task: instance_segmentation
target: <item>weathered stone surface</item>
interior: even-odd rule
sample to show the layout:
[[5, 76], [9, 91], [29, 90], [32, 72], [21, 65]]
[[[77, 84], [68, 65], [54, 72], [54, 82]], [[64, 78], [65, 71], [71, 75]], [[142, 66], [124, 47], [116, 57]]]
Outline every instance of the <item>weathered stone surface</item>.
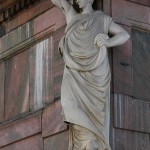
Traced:
[[62, 37], [63, 35], [64, 37], [64, 29], [65, 31], [64, 27], [60, 29], [56, 32], [55, 31], [54, 38], [54, 44], [55, 48], [54, 55], [55, 60], [54, 61], [54, 92], [55, 98], [59, 98], [60, 96], [61, 86], [63, 74], [64, 66], [64, 61], [62, 56], [59, 52], [58, 47], [58, 45]]
[[132, 22], [133, 23], [134, 21], [134, 24], [143, 25], [150, 24], [149, 15], [149, 7], [146, 7], [138, 4], [123, 0], [113, 0], [112, 5], [112, 16], [114, 21], [122, 24], [130, 26]]
[[53, 66], [54, 68], [53, 62], [54, 64], [54, 40], [53, 36], [50, 37], [42, 41], [34, 46], [30, 49], [30, 108], [31, 110], [40, 108], [41, 107], [53, 102], [54, 100], [54, 90], [53, 86], [54, 82], [53, 77], [54, 71]]
[[65, 130], [67, 129], [67, 125], [63, 122], [63, 118], [61, 114], [61, 109], [62, 111], [60, 101], [56, 102], [55, 103], [44, 110], [42, 118], [42, 136], [45, 137], [52, 135]]
[[69, 139], [69, 132], [67, 131], [60, 133], [49, 137], [44, 140], [44, 150], [66, 150], [68, 149]]
[[33, 115], [23, 118], [20, 120], [15, 121], [15, 120], [11, 123], [7, 125], [2, 125], [4, 126], [0, 127], [0, 147], [4, 146], [17, 141], [25, 138], [38, 133], [41, 132], [41, 112], [37, 113], [36, 113]]
[[113, 148], [111, 149], [116, 150], [148, 150], [150, 149], [149, 138], [149, 134], [138, 132], [131, 131], [125, 130], [115, 129], [113, 132], [114, 136], [113, 134]]
[[111, 0], [105, 0], [101, 3], [103, 3], [103, 10], [106, 14], [111, 15]]
[[114, 96], [114, 123], [115, 127], [120, 128], [143, 132], [150, 133], [150, 109], [149, 107], [150, 103], [140, 101], [140, 100], [133, 99], [132, 97], [120, 94], [115, 93]]
[[139, 0], [126, 0], [129, 1], [133, 2], [147, 6], [150, 6], [150, 1], [148, 0], [141, 0], [143, 1]]
[[16, 16], [15, 19], [10, 20], [7, 22], [5, 22], [6, 33], [7, 32], [9, 32], [15, 28], [16, 28], [21, 25], [24, 24], [33, 18], [34, 18], [44, 12], [52, 7], [53, 5], [50, 0], [41, 0], [40, 3], [37, 4], [32, 7], [30, 7], [25, 11], [24, 11]]
[[41, 135], [40, 134], [38, 135], [32, 136], [23, 140], [17, 142], [4, 147], [0, 148], [0, 150], [43, 150], [43, 140]]
[[150, 48], [149, 44], [150, 40], [150, 32], [149, 30], [134, 28], [132, 30], [132, 38], [133, 44], [132, 42], [133, 54], [132, 60], [133, 64], [133, 95], [136, 99], [140, 99], [150, 101]]
[[4, 119], [4, 72], [5, 74], [4, 69], [4, 63], [0, 63], [0, 121], [1, 123]]
[[33, 33], [32, 32], [32, 21], [31, 21], [27, 23], [8, 33], [1, 38], [0, 39], [1, 51], [2, 53], [13, 47], [22, 42], [26, 40], [31, 37]]
[[[132, 47], [131, 38], [128, 42], [123, 45], [119, 46], [113, 48], [113, 86], [114, 86], [113, 90], [116, 92], [124, 94], [132, 95], [133, 93], [132, 88], [133, 90], [133, 79], [132, 74], [133, 76], [132, 69]], [[123, 28], [127, 30], [130, 35], [131, 33], [130, 28], [126, 26], [122, 26]]]
[[4, 93], [5, 101], [5, 119], [8, 119], [22, 113], [29, 111], [29, 52], [28, 50], [26, 51], [21, 53], [5, 61], [5, 89]]
[[4, 35], [6, 33], [5, 28], [4, 26], [0, 25], [0, 37]]
[[38, 17], [34, 19], [34, 35], [42, 31], [42, 30], [46, 30], [45, 29], [54, 25], [54, 29], [56, 30], [60, 28], [65, 25], [65, 20], [64, 16], [60, 10], [58, 8], [54, 7], [53, 8], [47, 11]]

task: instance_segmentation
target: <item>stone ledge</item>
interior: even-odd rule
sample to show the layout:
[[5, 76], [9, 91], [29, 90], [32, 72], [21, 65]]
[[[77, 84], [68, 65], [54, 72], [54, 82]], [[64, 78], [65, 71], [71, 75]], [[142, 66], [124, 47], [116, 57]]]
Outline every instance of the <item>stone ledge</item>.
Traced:
[[39, 113], [36, 113], [30, 116], [28, 116], [19, 120], [13, 121], [10, 123], [4, 126], [4, 125], [0, 127], [0, 147], [2, 147], [9, 144], [20, 140], [30, 136], [33, 135], [34, 135], [41, 132], [41, 112], [37, 112]]

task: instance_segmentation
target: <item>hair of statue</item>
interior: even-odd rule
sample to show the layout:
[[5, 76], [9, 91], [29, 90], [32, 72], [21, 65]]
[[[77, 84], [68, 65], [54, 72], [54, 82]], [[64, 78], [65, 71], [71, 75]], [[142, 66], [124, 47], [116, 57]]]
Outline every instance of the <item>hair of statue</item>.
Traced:
[[[76, 0], [68, 0], [68, 1], [73, 1], [73, 6], [76, 11], [76, 12], [81, 13], [83, 11], [79, 8], [79, 5], [76, 3]], [[97, 10], [97, 1], [99, 1], [99, 0], [87, 0], [87, 1], [91, 1], [94, 10]], [[100, 0], [101, 1], [101, 0]]]

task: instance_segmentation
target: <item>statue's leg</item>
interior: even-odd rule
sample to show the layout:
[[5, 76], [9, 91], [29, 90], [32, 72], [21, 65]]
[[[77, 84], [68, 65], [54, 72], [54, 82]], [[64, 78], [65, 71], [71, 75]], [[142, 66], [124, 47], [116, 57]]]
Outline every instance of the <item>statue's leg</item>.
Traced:
[[69, 150], [98, 150], [98, 144], [97, 139], [95, 134], [89, 130], [83, 127], [76, 125], [71, 125], [70, 123], [70, 130], [69, 128], [70, 133], [69, 142]]

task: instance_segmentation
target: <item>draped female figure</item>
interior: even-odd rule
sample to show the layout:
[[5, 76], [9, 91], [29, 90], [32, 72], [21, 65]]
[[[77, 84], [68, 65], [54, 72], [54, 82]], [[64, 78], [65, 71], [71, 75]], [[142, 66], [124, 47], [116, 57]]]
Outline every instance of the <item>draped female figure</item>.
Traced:
[[[62, 110], [65, 122], [69, 124], [70, 135], [69, 150], [111, 150], [109, 143], [109, 131], [110, 109], [110, 86], [111, 76], [108, 57], [107, 52], [107, 48], [115, 46], [120, 45], [127, 41], [129, 37], [128, 33], [124, 29], [113, 22], [112, 18], [107, 15], [101, 11], [94, 11], [92, 7], [93, 0], [76, 0], [82, 10], [81, 13], [77, 13], [72, 6], [72, 2], [64, 0], [52, 0], [53, 3], [62, 10], [66, 18], [67, 26], [66, 25], [65, 36], [61, 40], [59, 44], [59, 48], [63, 56], [64, 61], [65, 65], [62, 84], [61, 89], [61, 98]], [[108, 37], [108, 33], [114, 35], [110, 38]]]

